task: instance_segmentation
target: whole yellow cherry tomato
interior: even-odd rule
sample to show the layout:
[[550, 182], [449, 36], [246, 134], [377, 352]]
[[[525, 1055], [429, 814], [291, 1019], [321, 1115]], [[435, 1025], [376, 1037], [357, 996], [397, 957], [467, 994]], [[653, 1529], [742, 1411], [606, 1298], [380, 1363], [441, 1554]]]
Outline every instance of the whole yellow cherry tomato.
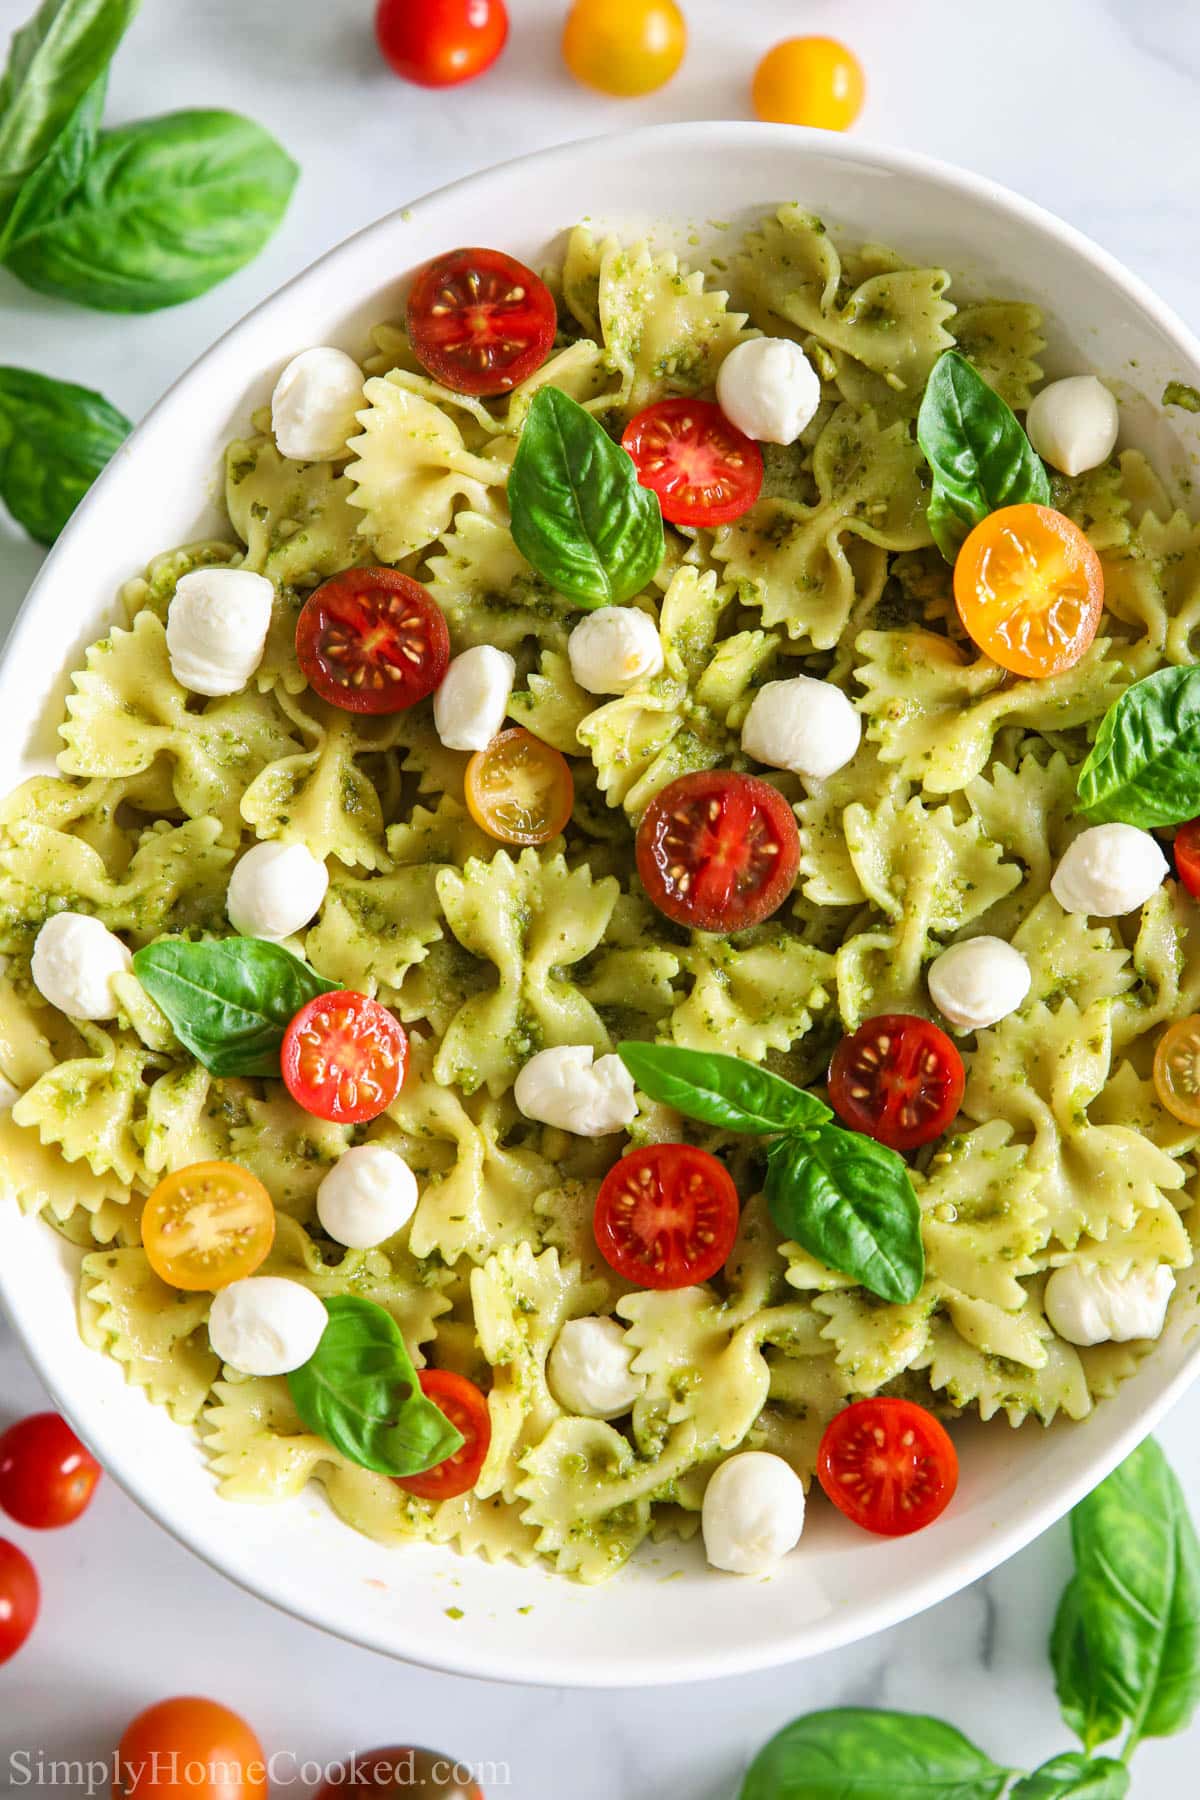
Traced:
[[188, 1165], [165, 1176], [146, 1200], [142, 1221], [143, 1246], [152, 1269], [167, 1285], [190, 1291], [213, 1291], [254, 1273], [270, 1251], [275, 1236], [275, 1212], [268, 1190], [250, 1171], [238, 1165], [218, 1160]]
[[838, 41], [824, 36], [803, 36], [777, 43], [761, 60], [753, 81], [753, 103], [761, 120], [844, 131], [854, 122], [862, 108], [866, 84], [861, 65], [853, 53]]
[[629, 97], [651, 93], [669, 81], [683, 61], [687, 39], [686, 22], [674, 0], [575, 0], [564, 26], [562, 52], [568, 68], [577, 81], [612, 96]]

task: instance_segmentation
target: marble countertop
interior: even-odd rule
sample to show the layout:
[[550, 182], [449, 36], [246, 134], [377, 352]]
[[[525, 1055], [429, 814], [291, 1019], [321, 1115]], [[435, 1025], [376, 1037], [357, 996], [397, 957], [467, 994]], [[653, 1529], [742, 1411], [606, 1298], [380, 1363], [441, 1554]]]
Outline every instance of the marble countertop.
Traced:
[[[871, 89], [862, 134], [947, 158], [1022, 190], [1098, 238], [1200, 326], [1200, 256], [1195, 247], [1195, 197], [1200, 176], [1200, 8], [1179, 0], [1010, 0], [999, 8], [946, 0], [752, 0], [685, 0], [693, 41], [685, 70], [663, 94], [633, 103], [606, 102], [571, 85], [558, 60], [555, 27], [567, 0], [509, 0], [514, 37], [503, 63], [476, 87], [441, 96], [400, 85], [377, 60], [365, 0], [147, 0], [112, 73], [110, 121], [191, 105], [231, 105], [271, 125], [303, 165], [303, 179], [284, 227], [257, 263], [197, 303], [132, 322], [46, 301], [0, 273], [0, 358], [96, 386], [135, 418], [227, 325], [348, 232], [433, 187], [502, 158], [557, 141], [661, 120], [748, 116], [747, 85], [758, 53], [798, 29], [841, 34], [862, 56]], [[0, 1798], [29, 1792], [38, 1757], [104, 1759], [129, 1716], [166, 1693], [211, 1692], [242, 1710], [280, 1761], [276, 1794], [308, 1794], [297, 1769], [384, 1742], [430, 1742], [466, 1760], [506, 1765], [487, 1793], [517, 1800], [733, 1800], [741, 1771], [757, 1745], [798, 1712], [833, 1704], [886, 1704], [946, 1715], [999, 1759], [1033, 1763], [1067, 1746], [1045, 1660], [1046, 1633], [1069, 1563], [1064, 1527], [941, 1608], [851, 1650], [770, 1674], [682, 1689], [585, 1695], [469, 1682], [399, 1666], [319, 1635], [241, 1593], [179, 1547], [109, 1484], [79, 1527], [29, 1542], [43, 1578], [44, 1610], [35, 1638], [0, 1675]], [[1200, 1724], [1187, 1736], [1138, 1751], [1133, 1795], [1178, 1800], [1195, 1793]], [[40, 561], [40, 553], [0, 515], [0, 629], [7, 626]], [[1180, 1405], [1160, 1435], [1200, 1514], [1200, 1394]], [[36, 1381], [0, 1320], [0, 1424], [44, 1403]], [[21, 23], [33, 0], [0, 0], [0, 39]], [[41, 1790], [69, 1800], [87, 1789], [56, 1782]]]

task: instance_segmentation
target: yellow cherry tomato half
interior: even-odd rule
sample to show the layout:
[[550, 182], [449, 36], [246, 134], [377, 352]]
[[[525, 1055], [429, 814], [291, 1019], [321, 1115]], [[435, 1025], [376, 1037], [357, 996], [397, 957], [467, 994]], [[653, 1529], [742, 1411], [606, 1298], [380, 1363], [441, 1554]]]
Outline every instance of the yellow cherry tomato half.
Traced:
[[572, 75], [581, 83], [612, 96], [633, 97], [656, 91], [672, 78], [683, 60], [687, 41], [686, 22], [674, 0], [575, 0], [565, 23], [561, 52]]
[[1103, 609], [1104, 581], [1100, 560], [1081, 530], [1060, 512], [1031, 502], [998, 509], [973, 528], [959, 552], [954, 567], [954, 593], [960, 619], [974, 643], [999, 665], [1017, 675], [1040, 678], [1061, 674], [1080, 661], [1095, 637]]
[[1159, 1101], [1172, 1116], [1189, 1126], [1200, 1126], [1200, 1015], [1192, 1015], [1173, 1024], [1162, 1036], [1156, 1050], [1153, 1066], [1153, 1081]]
[[570, 768], [562, 754], [523, 728], [515, 727], [499, 733], [484, 750], [474, 753], [466, 769], [465, 798], [472, 817], [483, 830], [501, 842], [525, 846], [542, 844], [562, 831], [570, 817], [574, 801], [574, 787]]
[[243, 1167], [220, 1160], [192, 1164], [167, 1175], [147, 1198], [142, 1219], [143, 1246], [153, 1271], [168, 1285], [190, 1291], [213, 1291], [254, 1273], [268, 1255], [275, 1237], [275, 1210], [264, 1184]]
[[843, 131], [853, 124], [862, 109], [865, 92], [863, 68], [854, 54], [837, 40], [822, 36], [803, 36], [782, 41], [769, 50], [758, 65], [753, 82], [753, 105], [761, 120]]

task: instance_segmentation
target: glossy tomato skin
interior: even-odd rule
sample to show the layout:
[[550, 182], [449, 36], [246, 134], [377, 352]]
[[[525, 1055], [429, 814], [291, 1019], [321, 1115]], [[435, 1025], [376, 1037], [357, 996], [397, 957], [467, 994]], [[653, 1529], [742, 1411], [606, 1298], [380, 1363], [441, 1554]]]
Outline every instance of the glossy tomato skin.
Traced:
[[878, 1536], [903, 1536], [924, 1528], [939, 1517], [955, 1495], [958, 1479], [958, 1458], [952, 1442], [941, 1423], [923, 1407], [898, 1397], [877, 1397], [853, 1403], [835, 1417], [824, 1433], [818, 1453], [817, 1475], [823, 1490], [834, 1505], [856, 1524]]
[[687, 44], [686, 22], [675, 0], [597, 0], [574, 0], [564, 26], [562, 52], [569, 71], [581, 84], [615, 97], [634, 97], [657, 90], [673, 77], [683, 60]]
[[473, 753], [464, 775], [464, 794], [471, 817], [487, 834], [506, 845], [533, 846], [546, 843], [564, 830], [574, 806], [574, 779], [565, 757], [559, 751], [520, 726], [500, 732], [484, 750]]
[[433, 692], [443, 679], [450, 660], [450, 638], [445, 617], [421, 584], [399, 571], [380, 568], [346, 570], [328, 579], [311, 594], [301, 610], [296, 627], [296, 656], [309, 687], [321, 698], [341, 710], [372, 715], [392, 714], [410, 707]]
[[506, 393], [537, 371], [551, 354], [557, 329], [557, 308], [548, 287], [530, 268], [502, 252], [476, 246], [448, 252], [427, 263], [414, 280], [407, 304], [406, 323], [412, 350], [425, 369], [437, 380], [454, 391], [482, 398]]
[[79, 1518], [90, 1503], [101, 1473], [100, 1466], [58, 1413], [42, 1412], [18, 1421], [0, 1436], [0, 1509], [19, 1523], [34, 1529], [60, 1528]]
[[874, 1016], [841, 1041], [832, 1059], [829, 1078], [830, 1104], [846, 1124], [897, 1151], [909, 1152], [943, 1134], [958, 1113], [965, 1085], [965, 1070], [958, 1048], [938, 1026], [914, 1015], [892, 1014]]
[[292, 1099], [314, 1116], [341, 1124], [363, 1123], [378, 1117], [395, 1100], [406, 1074], [408, 1039], [398, 1020], [381, 1004], [351, 989], [321, 995], [306, 1004], [289, 1024], [281, 1048], [281, 1073]]
[[726, 1167], [716, 1158], [699, 1148], [682, 1144], [656, 1144], [637, 1149], [620, 1159], [602, 1182], [595, 1205], [594, 1234], [601, 1253], [615, 1272], [644, 1288], [675, 1289], [707, 1281], [724, 1265], [732, 1251], [739, 1220], [738, 1191]]
[[1104, 602], [1104, 576], [1099, 557], [1077, 524], [1053, 508], [1022, 502], [991, 513], [972, 529], [958, 552], [952, 576], [959, 619], [974, 643], [1002, 668], [1025, 678], [1044, 679], [1073, 668], [1089, 650], [1099, 628]]
[[424, 1395], [439, 1408], [464, 1438], [463, 1445], [443, 1462], [413, 1476], [396, 1479], [396, 1485], [419, 1498], [435, 1501], [456, 1497], [474, 1488], [487, 1455], [491, 1438], [491, 1420], [486, 1398], [476, 1385], [463, 1376], [447, 1370], [425, 1368], [418, 1373]]
[[112, 1793], [114, 1800], [127, 1800], [127, 1796], [146, 1794], [157, 1800], [268, 1800], [268, 1773], [262, 1745], [247, 1723], [223, 1704], [205, 1698], [188, 1696], [167, 1699], [150, 1706], [129, 1723], [118, 1744]]
[[843, 131], [853, 124], [861, 110], [865, 94], [865, 82], [860, 62], [846, 46], [827, 36], [808, 36], [789, 39], [775, 45], [760, 61], [753, 81], [753, 98], [756, 115], [764, 121]]
[[32, 1632], [40, 1606], [40, 1586], [33, 1565], [23, 1551], [11, 1541], [0, 1538], [0, 1665], [7, 1663], [22, 1647]]
[[759, 924], [778, 910], [793, 889], [800, 862], [800, 837], [792, 809], [774, 786], [758, 777], [713, 769], [686, 775], [669, 784], [651, 801], [638, 828], [635, 853], [639, 877], [654, 906], [675, 923], [701, 931], [725, 934]]
[[751, 508], [760, 496], [764, 475], [763, 455], [757, 443], [731, 423], [714, 402], [676, 398], [658, 402], [634, 416], [623, 433], [622, 444], [634, 461], [640, 484], [657, 494], [664, 518], [672, 523], [698, 527], [712, 527], [732, 522]]
[[141, 1223], [144, 1252], [155, 1274], [170, 1286], [193, 1292], [213, 1291], [253, 1274], [269, 1253], [275, 1237], [275, 1211], [269, 1192], [257, 1177], [237, 1163], [210, 1161], [183, 1166], [163, 1177], [146, 1200]]
[[1180, 826], [1177, 830], [1173, 845], [1176, 870], [1179, 878], [1189, 894], [1194, 898], [1200, 899], [1200, 819], [1196, 819]]
[[1192, 1015], [1176, 1021], [1163, 1033], [1156, 1047], [1152, 1072], [1154, 1086], [1160, 1103], [1174, 1118], [1191, 1127], [1200, 1126], [1200, 1015]]
[[318, 1791], [315, 1800], [336, 1800], [346, 1793], [369, 1796], [374, 1800], [413, 1800], [413, 1796], [421, 1796], [421, 1800], [484, 1800], [483, 1791], [474, 1780], [469, 1769], [447, 1754], [419, 1747], [393, 1746], [353, 1755]]
[[414, 84], [436, 88], [461, 84], [485, 72], [499, 58], [508, 37], [509, 21], [504, 0], [378, 0], [375, 16], [376, 37], [383, 56], [397, 74]]

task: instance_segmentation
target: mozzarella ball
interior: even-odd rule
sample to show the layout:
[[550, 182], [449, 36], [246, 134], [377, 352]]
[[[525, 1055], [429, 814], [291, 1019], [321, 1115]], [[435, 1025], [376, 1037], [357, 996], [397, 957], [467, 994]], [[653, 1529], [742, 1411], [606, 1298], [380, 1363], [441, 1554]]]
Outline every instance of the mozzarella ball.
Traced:
[[369, 1249], [391, 1238], [407, 1224], [416, 1208], [418, 1197], [416, 1177], [401, 1155], [380, 1145], [368, 1143], [347, 1150], [324, 1177], [318, 1188], [316, 1204], [319, 1221], [327, 1234], [338, 1243], [357, 1249]]
[[511, 655], [490, 645], [480, 645], [468, 649], [452, 659], [433, 700], [435, 726], [441, 742], [449, 749], [474, 752], [484, 749], [502, 728], [514, 684], [516, 665]]
[[304, 1285], [282, 1277], [253, 1276], [231, 1283], [216, 1293], [209, 1316], [209, 1335], [212, 1348], [224, 1364], [245, 1375], [264, 1377], [282, 1375], [298, 1368], [312, 1357], [328, 1322], [328, 1314], [320, 1298]]
[[815, 415], [821, 399], [821, 381], [800, 345], [786, 339], [759, 337], [740, 342], [724, 359], [717, 374], [716, 393], [721, 411], [738, 429], [756, 440], [787, 445], [794, 442]]
[[1159, 1338], [1175, 1283], [1174, 1272], [1165, 1265], [1133, 1265], [1123, 1271], [1087, 1263], [1070, 1263], [1054, 1271], [1045, 1285], [1044, 1302], [1046, 1316], [1057, 1335], [1081, 1348], [1109, 1341]]
[[330, 460], [344, 455], [347, 439], [358, 430], [356, 413], [363, 403], [364, 372], [349, 355], [333, 347], [318, 347], [302, 352], [289, 362], [278, 379], [272, 397], [272, 426], [278, 450], [287, 458], [307, 463]]
[[1141, 906], [1159, 888], [1169, 868], [1160, 846], [1150, 833], [1123, 823], [1108, 823], [1089, 828], [1073, 841], [1057, 866], [1051, 881], [1051, 892], [1066, 912], [1107, 918], [1124, 915]]
[[613, 1053], [594, 1060], [590, 1045], [550, 1047], [537, 1053], [521, 1068], [514, 1085], [514, 1097], [520, 1111], [527, 1117], [582, 1136], [598, 1137], [625, 1129], [637, 1115], [633, 1078], [619, 1057]]
[[240, 858], [230, 877], [226, 901], [227, 914], [236, 931], [244, 936], [280, 942], [310, 923], [320, 909], [328, 888], [328, 869], [303, 844], [268, 841], [255, 845]]
[[271, 619], [274, 587], [264, 576], [243, 569], [203, 568], [181, 576], [169, 606], [166, 637], [172, 672], [177, 682], [190, 691], [210, 697], [229, 695], [243, 688], [261, 663]]
[[621, 694], [637, 681], [659, 673], [664, 665], [663, 649], [655, 621], [636, 607], [609, 606], [591, 613], [573, 628], [567, 643], [571, 670], [576, 682], [590, 694]]
[[928, 970], [928, 988], [935, 1005], [948, 1021], [960, 1031], [974, 1031], [989, 1027], [1019, 1008], [1031, 986], [1031, 971], [1023, 955], [1005, 940], [983, 934], [950, 947], [935, 959]]
[[734, 1574], [759, 1575], [769, 1573], [800, 1539], [805, 1519], [805, 1493], [799, 1477], [785, 1460], [771, 1453], [752, 1451], [735, 1454], [717, 1468], [704, 1494], [701, 1521], [707, 1559], [712, 1566]]
[[1118, 404], [1107, 386], [1091, 375], [1064, 378], [1048, 384], [1033, 398], [1026, 416], [1026, 431], [1035, 449], [1042, 458], [1067, 476], [1076, 476], [1107, 461], [1116, 445], [1119, 428]]
[[810, 780], [823, 780], [849, 763], [861, 745], [862, 721], [846, 694], [831, 682], [803, 675], [767, 683], [758, 690], [743, 723], [741, 738], [743, 752], [765, 765], [794, 772]]
[[552, 1393], [566, 1412], [607, 1421], [628, 1412], [645, 1388], [645, 1376], [632, 1373], [633, 1352], [628, 1346], [627, 1333], [617, 1321], [608, 1317], [588, 1317], [569, 1320], [562, 1326], [548, 1359], [547, 1374]]
[[103, 1020], [115, 1018], [120, 1008], [111, 986], [114, 977], [130, 971], [133, 957], [123, 942], [92, 916], [64, 911], [49, 918], [39, 930], [33, 950], [31, 970], [34, 985], [47, 1002], [70, 1017], [85, 1020]]

